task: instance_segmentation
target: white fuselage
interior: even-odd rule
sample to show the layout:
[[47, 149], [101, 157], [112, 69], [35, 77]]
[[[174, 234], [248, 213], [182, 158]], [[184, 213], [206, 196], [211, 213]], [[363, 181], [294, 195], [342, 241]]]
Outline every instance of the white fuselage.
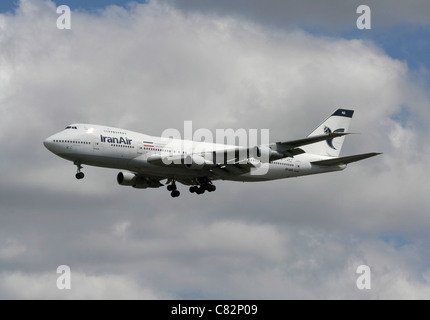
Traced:
[[44, 141], [44, 145], [53, 153], [65, 159], [81, 164], [102, 167], [128, 170], [139, 174], [174, 179], [184, 177], [197, 177], [206, 176], [213, 180], [219, 179], [237, 181], [262, 181], [286, 178], [334, 171], [343, 170], [347, 165], [332, 166], [328, 167], [311, 164], [312, 161], [327, 159], [326, 157], [306, 153], [265, 163], [255, 158], [248, 158], [249, 162], [257, 166], [250, 171], [245, 173], [230, 171], [212, 175], [206, 170], [197, 170], [190, 169], [185, 166], [160, 166], [146, 161], [152, 156], [158, 155], [165, 156], [184, 156], [202, 151], [211, 152], [235, 148], [235, 146], [200, 142], [192, 142], [184, 140], [155, 137], [127, 130], [89, 124], [75, 124], [69, 126], [64, 130], [51, 136]]

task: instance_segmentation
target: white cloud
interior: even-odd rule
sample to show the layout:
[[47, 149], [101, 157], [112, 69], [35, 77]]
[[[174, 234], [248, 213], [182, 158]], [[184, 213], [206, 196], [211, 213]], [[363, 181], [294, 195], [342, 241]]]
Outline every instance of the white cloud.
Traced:
[[[420, 253], [429, 251], [427, 231], [429, 226], [426, 172], [430, 148], [426, 139], [429, 99], [423, 79], [410, 72], [406, 64], [389, 57], [373, 42], [314, 36], [299, 30], [289, 31], [275, 30], [238, 18], [179, 10], [165, 3], [153, 2], [124, 9], [112, 6], [96, 15], [72, 11], [72, 30], [57, 30], [55, 7], [50, 1], [21, 1], [21, 9], [13, 16], [0, 15], [0, 135], [7, 141], [0, 156], [1, 179], [0, 258], [4, 264], [0, 279], [2, 298], [128, 298], [198, 297], [237, 298], [422, 298], [428, 294], [429, 260]], [[217, 182], [217, 192], [198, 197], [184, 189], [179, 199], [171, 199], [166, 190], [137, 190], [116, 186], [115, 171], [85, 167], [86, 179], [76, 182], [73, 165], [52, 155], [42, 145], [43, 139], [74, 121], [107, 124], [155, 135], [170, 127], [182, 129], [184, 120], [193, 120], [193, 128], [270, 128], [271, 140], [292, 139], [305, 136], [337, 107], [356, 108], [351, 130], [362, 134], [347, 137], [343, 154], [380, 151], [385, 155], [351, 165], [344, 172], [304, 178], [253, 184]], [[57, 274], [50, 272], [63, 263], [69, 263], [74, 272], [73, 292], [62, 296], [54, 286]], [[355, 286], [357, 265], [370, 264], [373, 274], [371, 292], [360, 292]], [[413, 116], [404, 125], [392, 117], [406, 105]], [[400, 237], [403, 246], [381, 240], [383, 236]]]
[[89, 275], [71, 270], [71, 289], [57, 289], [57, 278], [63, 275], [52, 272], [34, 273], [26, 274], [19, 272], [4, 273], [0, 274], [0, 297], [3, 299], [104, 299], [166, 299], [166, 296], [161, 296], [149, 289], [146, 289], [138, 284], [132, 279], [126, 276], [111, 274], [93, 275]]

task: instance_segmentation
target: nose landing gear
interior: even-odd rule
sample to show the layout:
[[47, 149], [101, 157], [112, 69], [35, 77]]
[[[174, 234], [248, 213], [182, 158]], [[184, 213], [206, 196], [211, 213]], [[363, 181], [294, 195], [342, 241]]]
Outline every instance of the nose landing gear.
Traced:
[[75, 161], [74, 163], [77, 167], [77, 172], [75, 176], [77, 180], [83, 179], [85, 175], [84, 174], [81, 170], [83, 167], [82, 167], [80, 162]]

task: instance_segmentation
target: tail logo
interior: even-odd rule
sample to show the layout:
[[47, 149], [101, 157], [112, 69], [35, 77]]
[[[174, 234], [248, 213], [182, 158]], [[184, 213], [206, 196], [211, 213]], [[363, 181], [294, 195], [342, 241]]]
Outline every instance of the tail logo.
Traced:
[[[335, 150], [337, 150], [333, 145], [333, 139], [328, 139], [326, 141], [329, 147]], [[325, 126], [324, 127], [324, 132], [325, 134], [329, 134], [332, 133], [332, 131], [329, 127]], [[343, 128], [339, 128], [341, 129], [335, 129], [337, 130], [333, 131], [334, 133], [338, 133], [345, 132], [345, 129]]]

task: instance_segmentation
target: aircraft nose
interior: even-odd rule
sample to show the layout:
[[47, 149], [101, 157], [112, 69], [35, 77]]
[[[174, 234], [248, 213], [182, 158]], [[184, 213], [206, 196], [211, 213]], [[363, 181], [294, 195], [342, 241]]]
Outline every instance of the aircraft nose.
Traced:
[[49, 150], [52, 151], [53, 147], [53, 141], [52, 137], [49, 137], [43, 141], [44, 146]]

